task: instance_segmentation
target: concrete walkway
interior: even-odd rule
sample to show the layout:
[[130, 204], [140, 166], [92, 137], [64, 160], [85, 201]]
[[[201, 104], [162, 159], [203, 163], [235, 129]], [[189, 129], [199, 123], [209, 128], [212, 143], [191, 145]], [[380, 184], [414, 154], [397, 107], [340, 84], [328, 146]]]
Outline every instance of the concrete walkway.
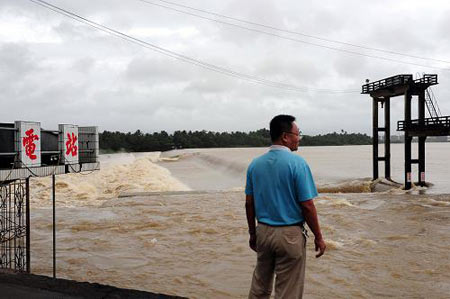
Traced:
[[63, 279], [55, 279], [44, 276], [13, 272], [5, 270], [0, 270], [0, 297], [3, 299], [89, 299], [96, 299], [100, 298], [105, 299], [141, 299], [145, 298], [154, 299], [179, 298], [184, 297], [171, 296], [135, 290], [118, 288], [110, 286], [93, 283], [81, 282]]

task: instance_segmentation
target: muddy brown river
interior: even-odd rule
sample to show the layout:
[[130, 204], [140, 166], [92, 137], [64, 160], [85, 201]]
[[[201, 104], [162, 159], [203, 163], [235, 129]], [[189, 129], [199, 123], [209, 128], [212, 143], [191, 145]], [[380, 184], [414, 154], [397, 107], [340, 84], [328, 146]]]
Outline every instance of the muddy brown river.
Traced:
[[[247, 230], [244, 207], [243, 176], [247, 163], [266, 149], [214, 149], [177, 151], [169, 153], [129, 154], [102, 156], [102, 171], [86, 175], [57, 176], [57, 277], [197, 298], [243, 298], [247, 296], [256, 256], [247, 246]], [[450, 196], [447, 191], [446, 161], [439, 162], [430, 158], [427, 170], [434, 175], [434, 186], [427, 188], [415, 188], [408, 193], [396, 187], [370, 192], [370, 169], [353, 161], [356, 152], [364, 158], [367, 152], [370, 156], [370, 147], [341, 147], [337, 149], [319, 147], [305, 149], [300, 153], [309, 161], [319, 187], [323, 191], [315, 201], [329, 250], [319, 259], [314, 258], [313, 241], [308, 242], [305, 298], [448, 298], [450, 293]], [[46, 179], [32, 179], [31, 241], [32, 255], [31, 265], [33, 273], [52, 275], [52, 216], [50, 193], [50, 181]], [[433, 148], [437, 152], [450, 150], [450, 144]], [[428, 154], [434, 150], [430, 145]]]

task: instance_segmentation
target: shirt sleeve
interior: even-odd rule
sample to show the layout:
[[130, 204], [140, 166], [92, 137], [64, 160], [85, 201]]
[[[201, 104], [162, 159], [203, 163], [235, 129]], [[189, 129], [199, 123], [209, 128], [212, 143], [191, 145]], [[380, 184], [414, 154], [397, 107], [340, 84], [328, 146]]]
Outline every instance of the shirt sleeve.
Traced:
[[251, 171], [251, 165], [250, 165], [247, 170], [247, 176], [246, 181], [245, 194], [248, 195], [253, 195], [253, 185]]
[[311, 171], [307, 163], [302, 160], [298, 164], [295, 182], [296, 183], [297, 197], [300, 202], [307, 201], [317, 197], [318, 193]]

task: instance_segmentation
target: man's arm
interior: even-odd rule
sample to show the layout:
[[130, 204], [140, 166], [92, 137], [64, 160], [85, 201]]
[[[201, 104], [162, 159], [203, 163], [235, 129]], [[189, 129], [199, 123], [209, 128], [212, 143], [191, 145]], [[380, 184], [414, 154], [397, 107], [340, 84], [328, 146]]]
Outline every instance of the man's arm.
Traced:
[[252, 195], [246, 195], [246, 204], [245, 202], [246, 213], [249, 231], [250, 238], [249, 241], [249, 245], [252, 250], [256, 251], [256, 234], [255, 215], [254, 204], [254, 200]]
[[321, 232], [319, 223], [316, 209], [313, 200], [306, 201], [300, 202], [303, 214], [308, 225], [315, 237], [315, 252], [320, 251], [316, 255], [316, 259], [317, 258], [323, 255], [325, 251], [326, 247], [325, 241], [323, 239]]

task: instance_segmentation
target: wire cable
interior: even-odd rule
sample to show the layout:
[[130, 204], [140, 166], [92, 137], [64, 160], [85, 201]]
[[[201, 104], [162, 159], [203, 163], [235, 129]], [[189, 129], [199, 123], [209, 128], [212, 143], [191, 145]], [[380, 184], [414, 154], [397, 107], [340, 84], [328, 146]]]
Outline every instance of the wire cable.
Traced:
[[143, 47], [160, 53], [167, 56], [216, 72], [232, 77], [233, 77], [259, 84], [277, 88], [280, 89], [298, 92], [312, 92], [335, 93], [355, 93], [359, 92], [359, 89], [342, 90], [326, 89], [321, 89], [302, 87], [281, 82], [273, 81], [251, 75], [246, 74], [222, 67], [209, 63], [181, 54], [175, 52], [156, 45], [139, 39], [126, 34], [119, 31], [95, 22], [74, 13], [41, 0], [28, 0], [34, 3], [41, 6], [94, 28], [98, 30]]
[[[242, 19], [221, 14], [214, 12], [185, 5], [179, 3], [163, 0], [155, 0], [161, 2], [175, 6], [182, 7], [188, 9], [223, 18], [251, 25], [286, 33], [302, 36], [314, 39], [348, 46], [385, 53], [402, 56], [418, 59], [446, 63], [450, 63], [450, 61], [446, 60], [420, 56], [399, 52], [362, 45], [325, 38], [313, 35], [295, 31], [280, 28], [260, 23], [250, 21]], [[136, 0], [143, 2], [149, 2], [142, 0]], [[153, 3], [149, 3], [149, 4], [157, 5]], [[171, 9], [173, 8], [166, 7], [165, 8]]]
[[[77, 170], [72, 167], [72, 164], [67, 164], [72, 170], [72, 172], [70, 173], [85, 175], [89, 175], [93, 173], [98, 170], [100, 170], [96, 168], [100, 165], [100, 162], [96, 162], [95, 165], [96, 163], [95, 169], [93, 169], [86, 173], [82, 173], [85, 172], [81, 170], [82, 167], [80, 166], [80, 170], [77, 171]], [[83, 164], [79, 164], [77, 165], [82, 165]]]
[[261, 30], [247, 27], [236, 24], [223, 21], [199, 15], [163, 5], [155, 3], [145, 0], [135, 0], [137, 1], [156, 6], [179, 12], [185, 14], [216, 22], [219, 23], [235, 27], [249, 31], [255, 32], [291, 41], [299, 43], [306, 44], [335, 51], [341, 52], [349, 54], [378, 59], [393, 62], [423, 67], [433, 69], [437, 69], [441, 70], [450, 71], [450, 68], [444, 68], [436, 66], [431, 66], [412, 62], [404, 61], [392, 58], [362, 53], [354, 51], [320, 44], [306, 41], [295, 38], [287, 37], [282, 35]]
[[0, 181], [0, 186], [6, 183], [14, 170], [16, 165], [17, 160], [18, 162], [17, 157], [19, 155], [15, 154], [14, 157], [14, 159], [10, 170], [8, 174], [3, 181]]
[[[35, 173], [20, 159], [18, 159], [18, 160], [22, 166], [26, 169], [31, 173], [33, 177], [46, 177], [50, 175], [55, 175], [56, 173], [57, 168], [62, 165], [59, 165], [61, 158], [61, 154], [62, 153], [58, 154], [58, 160], [53, 168], [53, 170], [51, 174], [47, 175], [39, 175]], [[46, 167], [50, 167], [52, 166], [48, 166]]]

